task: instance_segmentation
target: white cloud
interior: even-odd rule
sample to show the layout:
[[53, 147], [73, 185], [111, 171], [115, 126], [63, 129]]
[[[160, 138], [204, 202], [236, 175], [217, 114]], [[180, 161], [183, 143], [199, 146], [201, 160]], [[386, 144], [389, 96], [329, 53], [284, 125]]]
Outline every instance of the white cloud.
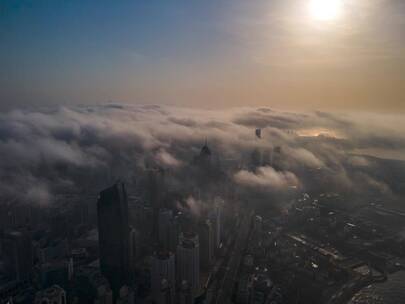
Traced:
[[251, 187], [257, 187], [270, 190], [286, 188], [290, 186], [299, 186], [299, 181], [295, 174], [291, 172], [279, 172], [275, 170], [271, 167], [267, 166], [268, 167], [260, 167], [256, 169], [256, 172], [246, 171], [248, 170], [242, 170], [238, 172], [234, 175], [234, 179], [236, 183], [246, 186]]

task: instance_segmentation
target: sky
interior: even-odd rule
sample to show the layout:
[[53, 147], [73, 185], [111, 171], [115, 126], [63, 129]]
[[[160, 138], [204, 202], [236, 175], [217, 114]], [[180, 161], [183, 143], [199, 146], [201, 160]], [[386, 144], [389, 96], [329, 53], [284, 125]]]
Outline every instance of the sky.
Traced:
[[132, 104], [166, 104], [196, 107], [221, 108], [240, 106], [267, 106], [279, 108], [383, 112], [405, 112], [405, 2], [401, 0], [340, 0], [339, 11], [334, 18], [325, 20], [317, 18], [310, 9], [312, 0], [227, 0], [117, 1], [1, 0], [0, 8], [0, 109], [57, 105], [99, 104], [111, 101]]

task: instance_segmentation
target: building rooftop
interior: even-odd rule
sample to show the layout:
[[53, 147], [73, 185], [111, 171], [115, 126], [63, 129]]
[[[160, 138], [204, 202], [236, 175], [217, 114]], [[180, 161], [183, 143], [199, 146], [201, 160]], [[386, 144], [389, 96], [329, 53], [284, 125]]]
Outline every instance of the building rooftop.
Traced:
[[162, 260], [166, 260], [173, 256], [173, 253], [169, 251], [160, 251], [155, 254], [158, 259]]
[[200, 154], [202, 156], [210, 156], [212, 154], [210, 149], [209, 148], [207, 144], [207, 143], [206, 141], [204, 145], [201, 149]]

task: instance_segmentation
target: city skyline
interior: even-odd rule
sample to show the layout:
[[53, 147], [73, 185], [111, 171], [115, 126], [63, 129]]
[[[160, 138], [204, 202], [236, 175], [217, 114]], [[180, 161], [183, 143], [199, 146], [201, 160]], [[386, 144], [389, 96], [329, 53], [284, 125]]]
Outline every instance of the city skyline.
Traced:
[[1, 0], [0, 11], [0, 304], [405, 304], [405, 0], [207, 0], [203, 1], [91, 0]]

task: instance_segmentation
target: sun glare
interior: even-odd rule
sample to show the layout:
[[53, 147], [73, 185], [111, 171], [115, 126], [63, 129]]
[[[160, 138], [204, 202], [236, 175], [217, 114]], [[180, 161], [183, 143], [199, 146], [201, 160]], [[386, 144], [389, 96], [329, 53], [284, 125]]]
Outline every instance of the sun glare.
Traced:
[[342, 6], [342, 1], [340, 0], [310, 0], [309, 8], [311, 14], [315, 19], [327, 21], [336, 19], [340, 15]]

